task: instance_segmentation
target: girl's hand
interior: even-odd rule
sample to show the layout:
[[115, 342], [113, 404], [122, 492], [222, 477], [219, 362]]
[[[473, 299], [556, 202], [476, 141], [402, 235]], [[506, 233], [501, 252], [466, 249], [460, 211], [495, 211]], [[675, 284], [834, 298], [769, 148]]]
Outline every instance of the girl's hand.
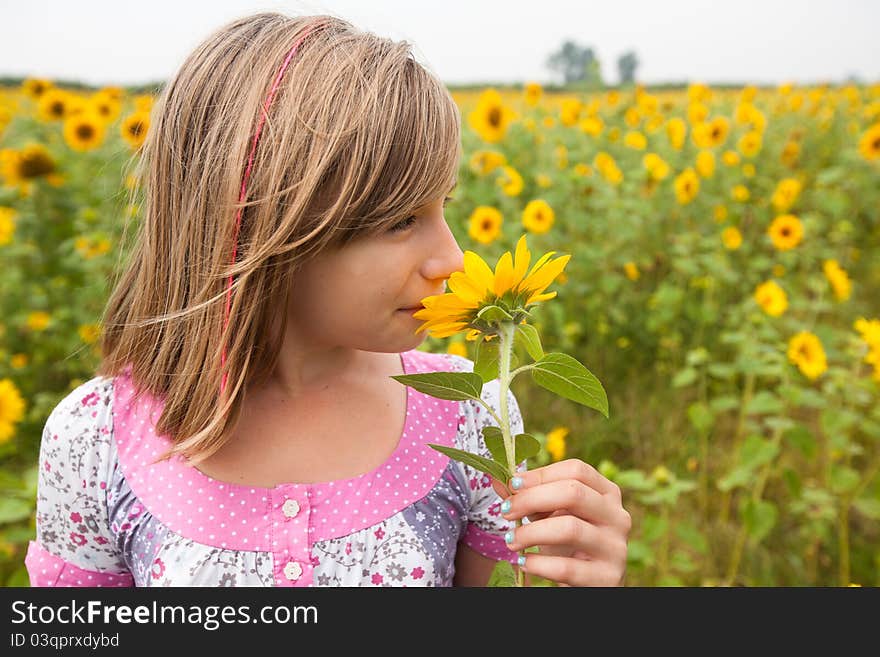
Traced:
[[509, 495], [503, 484], [493, 478], [493, 487], [504, 500], [509, 501], [509, 510], [505, 512], [506, 504], [502, 504], [502, 516], [510, 520], [528, 518], [529, 522], [513, 530], [513, 541], [507, 545], [513, 552], [537, 545], [540, 553], [526, 553], [523, 571], [554, 581], [564, 586], [622, 586], [626, 566], [627, 540], [631, 525], [631, 515], [623, 508], [620, 488], [602, 475], [592, 466], [579, 459], [568, 459], [518, 474], [522, 484]]

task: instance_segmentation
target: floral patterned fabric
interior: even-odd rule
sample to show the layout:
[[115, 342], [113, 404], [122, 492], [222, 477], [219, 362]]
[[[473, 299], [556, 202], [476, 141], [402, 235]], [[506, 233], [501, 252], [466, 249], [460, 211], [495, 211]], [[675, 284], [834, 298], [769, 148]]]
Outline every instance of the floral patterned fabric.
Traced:
[[[514, 524], [500, 516], [500, 501], [487, 476], [430, 448], [427, 443], [446, 445], [489, 456], [481, 428], [498, 423], [479, 402], [439, 400], [407, 387], [407, 413], [404, 432], [394, 453], [377, 469], [349, 479], [329, 482], [280, 484], [270, 489], [238, 485], [213, 479], [179, 457], [158, 463], [151, 461], [172, 443], [152, 429], [162, 410], [161, 400], [134, 397], [128, 372], [116, 378], [96, 377], [76, 388], [55, 407], [47, 420], [41, 442], [35, 540], [31, 540], [25, 562], [32, 586], [452, 586], [456, 551], [461, 543], [495, 560], [517, 560], [501, 538]], [[413, 351], [400, 354], [405, 373], [473, 370], [473, 362], [460, 356]], [[482, 399], [500, 416], [498, 379], [483, 386]], [[508, 392], [508, 409], [513, 433], [523, 432], [523, 422], [515, 396]]]

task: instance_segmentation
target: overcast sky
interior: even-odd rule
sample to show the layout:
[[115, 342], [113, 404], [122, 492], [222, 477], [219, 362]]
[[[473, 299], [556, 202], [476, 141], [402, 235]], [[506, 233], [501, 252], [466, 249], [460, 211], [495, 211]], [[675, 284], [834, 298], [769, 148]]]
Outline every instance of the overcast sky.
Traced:
[[188, 52], [214, 29], [236, 17], [268, 9], [292, 15], [328, 13], [348, 20], [360, 28], [414, 44], [415, 56], [448, 83], [537, 81], [544, 83], [562, 81], [558, 75], [545, 67], [546, 58], [567, 39], [592, 48], [599, 58], [606, 83], [618, 82], [617, 57], [632, 48], [641, 62], [636, 75], [640, 82], [686, 81], [761, 83], [841, 82], [853, 75], [866, 82], [880, 82], [880, 0], [629, 0], [542, 0], [538, 3], [513, 0], [343, 0], [268, 2], [237, 0], [148, 0], [142, 3], [123, 0], [0, 0], [0, 76], [38, 76], [58, 80], [77, 80], [95, 85], [148, 83], [166, 80], [176, 71]]

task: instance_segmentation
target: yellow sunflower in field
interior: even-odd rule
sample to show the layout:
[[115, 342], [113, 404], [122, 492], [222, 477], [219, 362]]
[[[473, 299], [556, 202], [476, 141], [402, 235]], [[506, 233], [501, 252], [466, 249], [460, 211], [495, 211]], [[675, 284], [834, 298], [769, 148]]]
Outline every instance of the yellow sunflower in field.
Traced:
[[785, 178], [778, 183], [774, 192], [771, 198], [771, 203], [777, 212], [784, 212], [790, 208], [798, 198], [802, 188], [802, 184], [798, 179], [792, 178]]
[[524, 209], [522, 219], [523, 225], [529, 232], [541, 234], [550, 230], [554, 223], [555, 217], [554, 209], [545, 201], [541, 199], [536, 199], [529, 202]]
[[518, 196], [522, 191], [524, 184], [523, 178], [516, 169], [507, 165], [502, 165], [500, 174], [496, 179], [497, 184], [507, 196]]
[[563, 459], [565, 454], [566, 444], [565, 440], [570, 431], [567, 427], [558, 426], [546, 434], [546, 439], [545, 446], [553, 461], [558, 461]]
[[104, 125], [98, 116], [89, 112], [83, 112], [72, 116], [64, 121], [63, 134], [65, 141], [72, 150], [82, 152], [93, 150], [102, 144], [104, 139], [105, 131]]
[[880, 158], [880, 123], [877, 123], [868, 129], [861, 137], [859, 143], [859, 151], [862, 157], [867, 160], [874, 160]]
[[28, 195], [35, 180], [45, 177], [50, 184], [57, 187], [63, 184], [64, 178], [57, 171], [55, 162], [44, 145], [38, 144], [29, 144], [19, 151], [12, 149], [0, 149], [0, 175], [4, 180], [4, 184], [8, 186], [18, 186]]
[[501, 226], [503, 222], [503, 218], [499, 210], [490, 206], [478, 206], [472, 213], [468, 221], [468, 235], [474, 240], [483, 244], [488, 244], [492, 242], [497, 238], [501, 231]]
[[15, 424], [23, 419], [26, 405], [24, 400], [15, 385], [11, 379], [0, 380], [0, 444], [7, 442], [15, 433]]
[[701, 177], [706, 178], [712, 177], [715, 171], [715, 157], [712, 151], [708, 150], [701, 150], [697, 156], [695, 165], [697, 171]]
[[16, 225], [15, 219], [17, 215], [15, 209], [10, 207], [0, 206], [0, 246], [11, 243], [15, 231]]
[[678, 203], [684, 205], [690, 203], [696, 196], [699, 191], [700, 184], [697, 175], [692, 168], [688, 167], [680, 174], [675, 179], [674, 184], [676, 196]]
[[533, 107], [537, 105], [540, 100], [542, 93], [542, 87], [539, 83], [533, 82], [525, 84], [524, 93], [524, 99], [527, 105]]
[[37, 114], [41, 121], [48, 122], [64, 119], [68, 114], [72, 105], [73, 99], [72, 95], [61, 89], [53, 88], [48, 89], [41, 95], [37, 101]]
[[762, 134], [756, 131], [749, 131], [740, 138], [737, 144], [737, 148], [742, 155], [749, 158], [753, 157], [759, 153], [762, 147]]
[[725, 247], [729, 250], [736, 250], [742, 245], [742, 236], [738, 228], [731, 226], [726, 228], [722, 232], [722, 241]]
[[841, 268], [837, 260], [833, 259], [824, 260], [823, 267], [823, 271], [827, 279], [831, 285], [834, 293], [838, 301], [846, 301], [851, 295], [852, 283], [846, 271]]
[[799, 370], [810, 380], [814, 380], [827, 370], [827, 364], [826, 355], [820, 340], [817, 336], [809, 332], [801, 331], [790, 339], [787, 354], [789, 361], [798, 366]]
[[785, 214], [776, 217], [773, 221], [768, 229], [768, 233], [775, 247], [779, 250], [790, 250], [799, 244], [803, 237], [803, 227], [801, 222], [795, 215]]
[[48, 90], [53, 87], [52, 81], [46, 79], [34, 78], [28, 78], [22, 82], [22, 92], [33, 100], [37, 100]]
[[681, 150], [685, 142], [687, 131], [687, 124], [680, 118], [676, 117], [669, 120], [666, 125], [667, 136], [672, 147], [676, 150]]
[[512, 123], [516, 116], [515, 112], [505, 106], [499, 93], [494, 89], [487, 89], [479, 97], [476, 108], [468, 116], [468, 122], [471, 128], [485, 141], [491, 143], [497, 143], [505, 137], [508, 127]]
[[150, 112], [138, 111], [126, 117], [122, 122], [120, 129], [121, 136], [129, 145], [132, 150], [137, 150], [142, 145], [146, 138], [150, 125]]
[[482, 176], [490, 174], [498, 167], [507, 164], [506, 157], [501, 153], [495, 151], [479, 150], [473, 154], [469, 160], [469, 168], [475, 173]]
[[788, 301], [786, 292], [773, 280], [762, 283], [755, 289], [754, 298], [760, 307], [770, 316], [777, 317], [783, 314], [788, 306]]
[[666, 178], [670, 173], [671, 169], [668, 163], [666, 163], [657, 153], [648, 153], [643, 158], [643, 165], [653, 180], [661, 180]]
[[644, 150], [647, 145], [646, 137], [640, 131], [628, 131], [624, 138], [624, 145], [635, 150]]
[[545, 293], [546, 288], [558, 278], [572, 256], [566, 255], [550, 260], [556, 252], [552, 251], [542, 256], [529, 271], [530, 256], [524, 235], [518, 240], [514, 256], [508, 251], [501, 256], [493, 272], [485, 261], [476, 253], [469, 251], [464, 252], [464, 271], [454, 272], [448, 280], [449, 293], [422, 298], [423, 308], [412, 315], [417, 319], [426, 320], [415, 332], [428, 331], [433, 337], [442, 338], [466, 331], [466, 340], [477, 340], [481, 335], [490, 337], [498, 334], [498, 321], [477, 317], [485, 306], [498, 306], [515, 325], [529, 318], [529, 309], [532, 305], [554, 298], [558, 292]]

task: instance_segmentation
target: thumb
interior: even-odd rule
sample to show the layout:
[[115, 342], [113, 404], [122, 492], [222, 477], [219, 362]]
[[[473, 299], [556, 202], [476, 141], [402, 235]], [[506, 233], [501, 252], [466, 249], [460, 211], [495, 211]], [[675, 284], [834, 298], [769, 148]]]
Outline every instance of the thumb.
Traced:
[[493, 488], [499, 496], [503, 499], [505, 499], [510, 496], [512, 492], [505, 483], [498, 480], [494, 477], [491, 477], [491, 481]]

